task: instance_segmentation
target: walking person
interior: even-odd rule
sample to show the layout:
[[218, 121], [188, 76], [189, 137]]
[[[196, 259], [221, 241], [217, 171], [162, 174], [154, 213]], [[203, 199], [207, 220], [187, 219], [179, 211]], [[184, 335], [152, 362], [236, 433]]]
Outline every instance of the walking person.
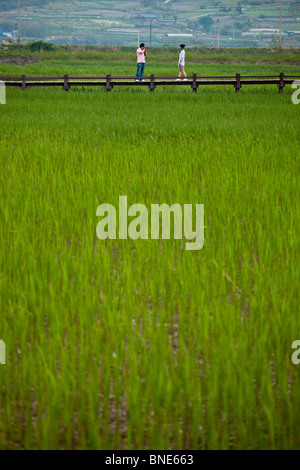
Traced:
[[143, 79], [145, 67], [145, 63], [146, 61], [145, 59], [147, 55], [147, 48], [146, 48], [144, 43], [141, 43], [139, 48], [137, 50], [137, 66], [136, 81], [144, 81]]
[[185, 82], [187, 79], [187, 75], [184, 68], [185, 66], [185, 44], [180, 44], [180, 46], [181, 52], [180, 52], [178, 65], [179, 69], [179, 78], [176, 80], [180, 80], [182, 74], [183, 72]]

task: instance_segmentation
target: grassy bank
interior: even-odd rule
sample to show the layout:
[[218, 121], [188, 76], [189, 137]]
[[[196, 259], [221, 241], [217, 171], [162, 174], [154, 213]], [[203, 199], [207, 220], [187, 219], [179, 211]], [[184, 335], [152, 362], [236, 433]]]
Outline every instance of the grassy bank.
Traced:
[[[195, 47], [186, 49], [190, 61], [195, 62], [208, 62], [212, 61], [254, 64], [257, 63], [275, 64], [286, 63], [292, 63], [296, 65], [300, 65], [300, 53], [299, 49], [286, 49], [282, 50], [278, 49], [244, 48], [200, 48]], [[86, 46], [63, 46], [53, 45], [53, 51], [45, 51], [33, 52], [29, 45], [16, 45], [5, 46], [0, 47], [0, 56], [11, 55], [19, 55], [39, 58], [45, 60], [49, 59], [60, 60], [90, 60], [135, 61], [136, 59], [134, 48], [117, 46], [108, 47]], [[178, 56], [178, 49], [171, 47], [153, 47], [149, 52], [149, 57], [161, 62], [172, 61]]]
[[[13, 61], [13, 56], [9, 56], [10, 58], [9, 63], [0, 63], [0, 76], [20, 76], [25, 73], [28, 76], [62, 76], [67, 73], [71, 76], [101, 76], [110, 73], [116, 76], [131, 76], [136, 74], [136, 58], [135, 54], [129, 54], [121, 60], [116, 59], [114, 60], [103, 57], [99, 60], [92, 59], [88, 60], [83, 60], [69, 56], [67, 60], [59, 58], [49, 58], [36, 62], [31, 63], [30, 61], [24, 65], [24, 62], [19, 60], [20, 56], [16, 56], [17, 60]], [[229, 63], [228, 61], [223, 63], [215, 63], [215, 61], [194, 61], [187, 51], [186, 67], [186, 71], [190, 76], [195, 72], [200, 75], [232, 75], [239, 73], [246, 75], [256, 74], [261, 75], [267, 74], [272, 75], [284, 72], [287, 74], [299, 75], [299, 67], [291, 62], [283, 63], [262, 63], [262, 60], [252, 64], [245, 61], [240, 63]], [[146, 76], [152, 74], [173, 76], [178, 74], [178, 54], [174, 52], [174, 54], [169, 56], [168, 60], [161, 60], [149, 53], [147, 60], [145, 71]], [[245, 91], [249, 88], [243, 89], [243, 93], [247, 92]], [[276, 93], [276, 87], [272, 90]]]

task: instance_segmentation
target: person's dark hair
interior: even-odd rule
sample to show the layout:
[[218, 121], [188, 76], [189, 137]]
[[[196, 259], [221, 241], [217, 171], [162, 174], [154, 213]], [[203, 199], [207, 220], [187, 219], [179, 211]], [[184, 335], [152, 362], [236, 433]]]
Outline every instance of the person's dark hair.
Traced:
[[143, 44], [142, 42], [140, 45], [140, 48], [145, 46], [144, 42]]
[[180, 44], [180, 47], [183, 48], [185, 47], [185, 44]]

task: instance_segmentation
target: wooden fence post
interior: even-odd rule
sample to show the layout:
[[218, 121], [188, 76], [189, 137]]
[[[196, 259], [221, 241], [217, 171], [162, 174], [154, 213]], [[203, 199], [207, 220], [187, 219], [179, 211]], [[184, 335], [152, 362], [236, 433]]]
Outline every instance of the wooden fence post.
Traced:
[[235, 87], [235, 92], [238, 93], [239, 93], [240, 90], [242, 86], [241, 83], [241, 78], [239, 73], [236, 73], [236, 84], [234, 85]]
[[107, 74], [109, 75], [106, 75], [106, 85], [105, 87], [107, 91], [111, 91], [113, 87], [110, 83], [111, 81], [111, 74]]
[[197, 83], [197, 73], [195, 73], [194, 72], [193, 77], [192, 89], [194, 93], [197, 93], [197, 89], [199, 85]]
[[65, 76], [64, 74], [64, 84], [63, 88], [65, 91], [69, 91], [70, 87], [68, 82], [69, 76], [67, 73]]
[[26, 80], [25, 75], [22, 75], [22, 90], [24, 91], [26, 88]]
[[285, 86], [284, 79], [284, 73], [280, 73], [279, 80], [279, 85], [278, 83], [279, 90], [279, 94], [283, 94], [283, 90]]
[[150, 91], [153, 92], [155, 90], [156, 86], [154, 82], [154, 74], [151, 74], [149, 88]]

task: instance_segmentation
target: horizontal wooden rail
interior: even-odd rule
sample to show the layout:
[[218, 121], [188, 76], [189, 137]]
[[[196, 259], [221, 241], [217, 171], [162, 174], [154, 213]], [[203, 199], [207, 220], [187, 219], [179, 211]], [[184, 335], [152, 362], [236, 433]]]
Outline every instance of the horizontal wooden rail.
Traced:
[[[46, 77], [40, 76], [38, 77], [26, 77], [26, 81], [35, 81], [56, 80], [64, 80], [65, 76], [48, 76]], [[107, 76], [68, 76], [68, 80], [106, 80]], [[234, 79], [237, 75], [221, 76], [205, 76], [197, 75], [197, 78], [227, 79], [231, 78]], [[137, 76], [111, 76], [110, 75], [111, 79], [120, 80], [135, 80]], [[5, 81], [3, 80], [10, 81], [18, 81], [22, 80], [22, 77], [16, 77], [8, 76], [1, 77], [0, 75], [0, 80]], [[178, 79], [178, 76], [155, 76], [155, 79], [166, 79], [173, 80]], [[153, 76], [144, 76], [143, 79], [150, 80]], [[192, 80], [194, 75], [190, 76], [185, 77]], [[277, 75], [273, 77], [278, 77]]]
[[[26, 77], [26, 81], [35, 81], [58, 80], [64, 80], [65, 76], [37, 76], [35, 77]], [[68, 80], [106, 80], [107, 76], [68, 76]], [[197, 79], [235, 79], [236, 75], [207, 76], [197, 74]], [[241, 78], [255, 78], [259, 79], [266, 78], [278, 78], [278, 75], [241, 75]], [[0, 80], [5, 81], [21, 81], [23, 77], [4, 76], [0, 76]], [[137, 78], [134, 76], [111, 76], [111, 79], [122, 80], [134, 80]], [[155, 76], [155, 79], [163, 79], [174, 80], [178, 79], [178, 76]], [[292, 75], [285, 75], [285, 78], [300, 78], [300, 76]], [[144, 76], [143, 79], [150, 80], [152, 76]], [[185, 77], [189, 79], [193, 79], [194, 75]]]
[[4, 82], [7, 87], [21, 87], [23, 91], [28, 87], [41, 87], [60, 86], [66, 91], [75, 86], [77, 87], [102, 86], [108, 91], [112, 90], [114, 86], [123, 86], [127, 87], [134, 86], [145, 86], [149, 87], [150, 91], [154, 91], [157, 86], [190, 86], [195, 93], [199, 86], [210, 85], [230, 85], [234, 87], [237, 94], [244, 85], [277, 85], [281, 95], [285, 86], [294, 82], [295, 80], [300, 79], [300, 75], [286, 75], [282, 72], [278, 75], [242, 75], [238, 73], [234, 75], [208, 76], [199, 75], [195, 73], [191, 76], [188, 76], [184, 79], [179, 80], [177, 76], [157, 76], [153, 75], [143, 77], [143, 81], [137, 80], [135, 76], [113, 76], [109, 74], [105, 76], [91, 76], [87, 77], [79, 76], [70, 76], [67, 74], [63, 76], [43, 77], [27, 77], [23, 75], [20, 77], [4, 76], [0, 76], [0, 80]]
[[[97, 76], [74, 76], [68, 75], [69, 80], [77, 79], [90, 80], [88, 79], [99, 80], [106, 80], [107, 75]], [[53, 80], [51, 79], [59, 80], [63, 80], [65, 77], [65, 75], [61, 76], [45, 76], [27, 77], [26, 75], [26, 80]], [[209, 78], [218, 79], [235, 78], [237, 74], [227, 75], [202, 75], [196, 74], [198, 78]], [[256, 79], [265, 78], [278, 78], [279, 75], [240, 75], [241, 77], [250, 78], [258, 78]], [[0, 76], [0, 80], [21, 80], [23, 76]], [[136, 79], [136, 76], [116, 76], [110, 75], [111, 78], [121, 80]], [[156, 79], [176, 79], [179, 77], [177, 76], [155, 76]], [[298, 75], [290, 75], [284, 74], [284, 78], [300, 78], [300, 74]], [[143, 79], [151, 79], [152, 75], [148, 76], [144, 76]], [[185, 77], [191, 79], [192, 79], [195, 74]]]

